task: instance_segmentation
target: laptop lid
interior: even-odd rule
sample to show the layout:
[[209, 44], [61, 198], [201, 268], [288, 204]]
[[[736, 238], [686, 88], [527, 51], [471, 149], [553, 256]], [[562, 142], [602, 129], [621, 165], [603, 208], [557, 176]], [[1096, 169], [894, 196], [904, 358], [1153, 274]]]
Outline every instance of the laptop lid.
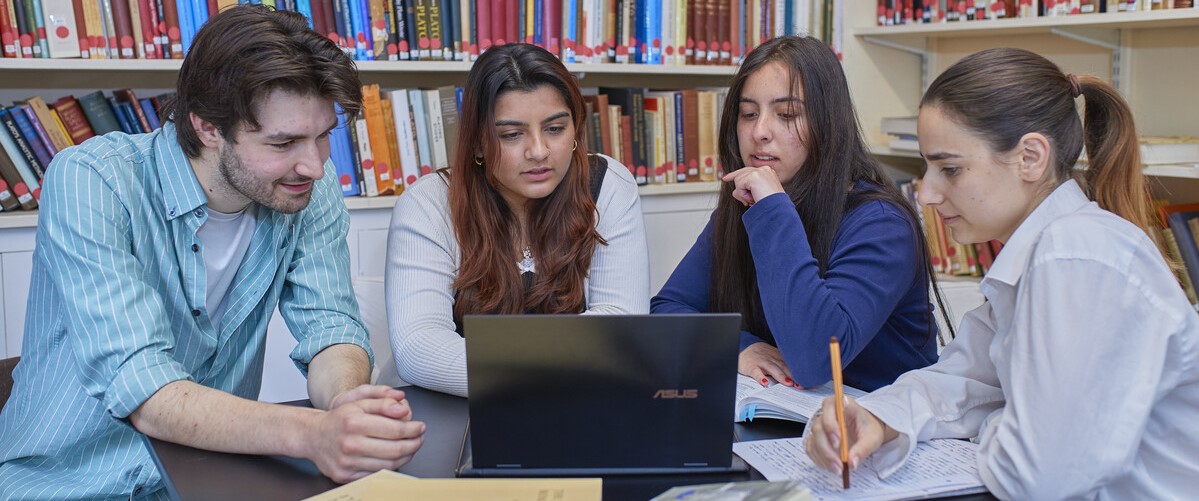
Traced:
[[470, 469], [459, 474], [675, 473], [689, 471], [726, 471], [730, 470], [740, 314], [672, 314], [668, 315], [466, 315], [464, 321], [468, 373], [469, 443], [463, 455], [470, 458]]

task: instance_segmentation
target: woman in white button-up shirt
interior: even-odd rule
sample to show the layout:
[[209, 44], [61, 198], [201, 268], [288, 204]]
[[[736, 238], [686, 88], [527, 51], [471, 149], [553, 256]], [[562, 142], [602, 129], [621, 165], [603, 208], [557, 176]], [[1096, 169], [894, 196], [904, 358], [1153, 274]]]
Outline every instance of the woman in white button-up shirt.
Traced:
[[[1199, 475], [1199, 319], [1147, 231], [1151, 216], [1131, 111], [1113, 86], [1092, 77], [1067, 75], [1043, 57], [1018, 49], [991, 49], [963, 58], [935, 80], [922, 101], [918, 125], [920, 150], [928, 165], [919, 193], [920, 201], [937, 209], [957, 242], [971, 243], [998, 239], [1006, 245], [979, 286], [988, 301], [964, 317], [957, 336], [934, 366], [906, 373], [893, 384], [847, 405], [851, 468], [870, 455], [887, 475], [901, 467], [917, 442], [934, 438], [975, 438], [979, 443], [979, 470], [986, 487], [999, 498], [1032, 499], [1092, 498], [1111, 499], [1168, 499], [1194, 496]], [[817, 463], [839, 474], [838, 431], [830, 400], [809, 429], [807, 452]], [[1090, 164], [1082, 181], [1074, 166], [1085, 141]], [[1080, 95], [1085, 99], [1085, 133], [1074, 103]]]

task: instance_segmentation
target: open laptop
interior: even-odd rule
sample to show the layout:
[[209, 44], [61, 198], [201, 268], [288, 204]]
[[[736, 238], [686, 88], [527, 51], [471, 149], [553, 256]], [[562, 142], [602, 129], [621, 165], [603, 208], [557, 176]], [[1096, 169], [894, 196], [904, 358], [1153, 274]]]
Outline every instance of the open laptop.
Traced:
[[745, 464], [731, 454], [740, 314], [674, 314], [670, 315], [468, 315], [464, 317], [469, 393], [469, 423], [457, 472], [459, 476], [518, 476], [710, 473], [746, 470]]

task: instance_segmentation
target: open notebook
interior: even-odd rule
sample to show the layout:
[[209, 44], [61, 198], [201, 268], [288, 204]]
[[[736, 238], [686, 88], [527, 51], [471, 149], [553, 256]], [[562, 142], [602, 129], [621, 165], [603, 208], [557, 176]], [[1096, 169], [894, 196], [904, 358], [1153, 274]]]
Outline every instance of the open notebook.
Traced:
[[977, 469], [977, 444], [962, 440], [942, 439], [919, 443], [904, 465], [887, 478], [881, 479], [872, 459], [868, 458], [851, 473], [851, 489], [842, 489], [841, 476], [818, 468], [809, 458], [804, 450], [802, 437], [734, 443], [733, 451], [770, 481], [798, 480], [811, 490], [814, 500], [870, 500], [874, 501], [915, 499], [986, 492]]
[[[751, 377], [738, 374], [735, 413], [735, 422], [751, 421], [756, 418], [765, 418], [789, 420], [806, 423], [811, 415], [817, 411], [825, 398], [834, 395], [831, 382], [816, 388], [802, 390], [776, 383], [764, 387]], [[862, 390], [843, 385], [845, 395], [857, 398], [865, 394]]]

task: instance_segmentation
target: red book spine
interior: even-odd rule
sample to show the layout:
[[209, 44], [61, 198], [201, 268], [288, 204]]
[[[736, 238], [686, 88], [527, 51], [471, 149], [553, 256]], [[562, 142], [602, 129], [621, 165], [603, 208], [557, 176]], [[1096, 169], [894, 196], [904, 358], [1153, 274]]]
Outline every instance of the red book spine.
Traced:
[[510, 41], [506, 37], [507, 27], [506, 29], [507, 21], [506, 22], [507, 10], [505, 0], [491, 0], [491, 24], [490, 29], [493, 45], [501, 45]]
[[160, 59], [161, 55], [158, 52], [157, 35], [157, 6], [155, 0], [137, 0], [143, 41], [142, 48], [146, 59]]
[[17, 37], [14, 26], [10, 22], [8, 0], [0, 0], [0, 42], [3, 46], [3, 57], [10, 58], [20, 57], [17, 49], [16, 42]]
[[161, 3], [165, 25], [165, 30], [171, 59], [183, 59], [184, 55], [183, 52], [181, 34], [177, 6], [173, 0], [165, 0]]

